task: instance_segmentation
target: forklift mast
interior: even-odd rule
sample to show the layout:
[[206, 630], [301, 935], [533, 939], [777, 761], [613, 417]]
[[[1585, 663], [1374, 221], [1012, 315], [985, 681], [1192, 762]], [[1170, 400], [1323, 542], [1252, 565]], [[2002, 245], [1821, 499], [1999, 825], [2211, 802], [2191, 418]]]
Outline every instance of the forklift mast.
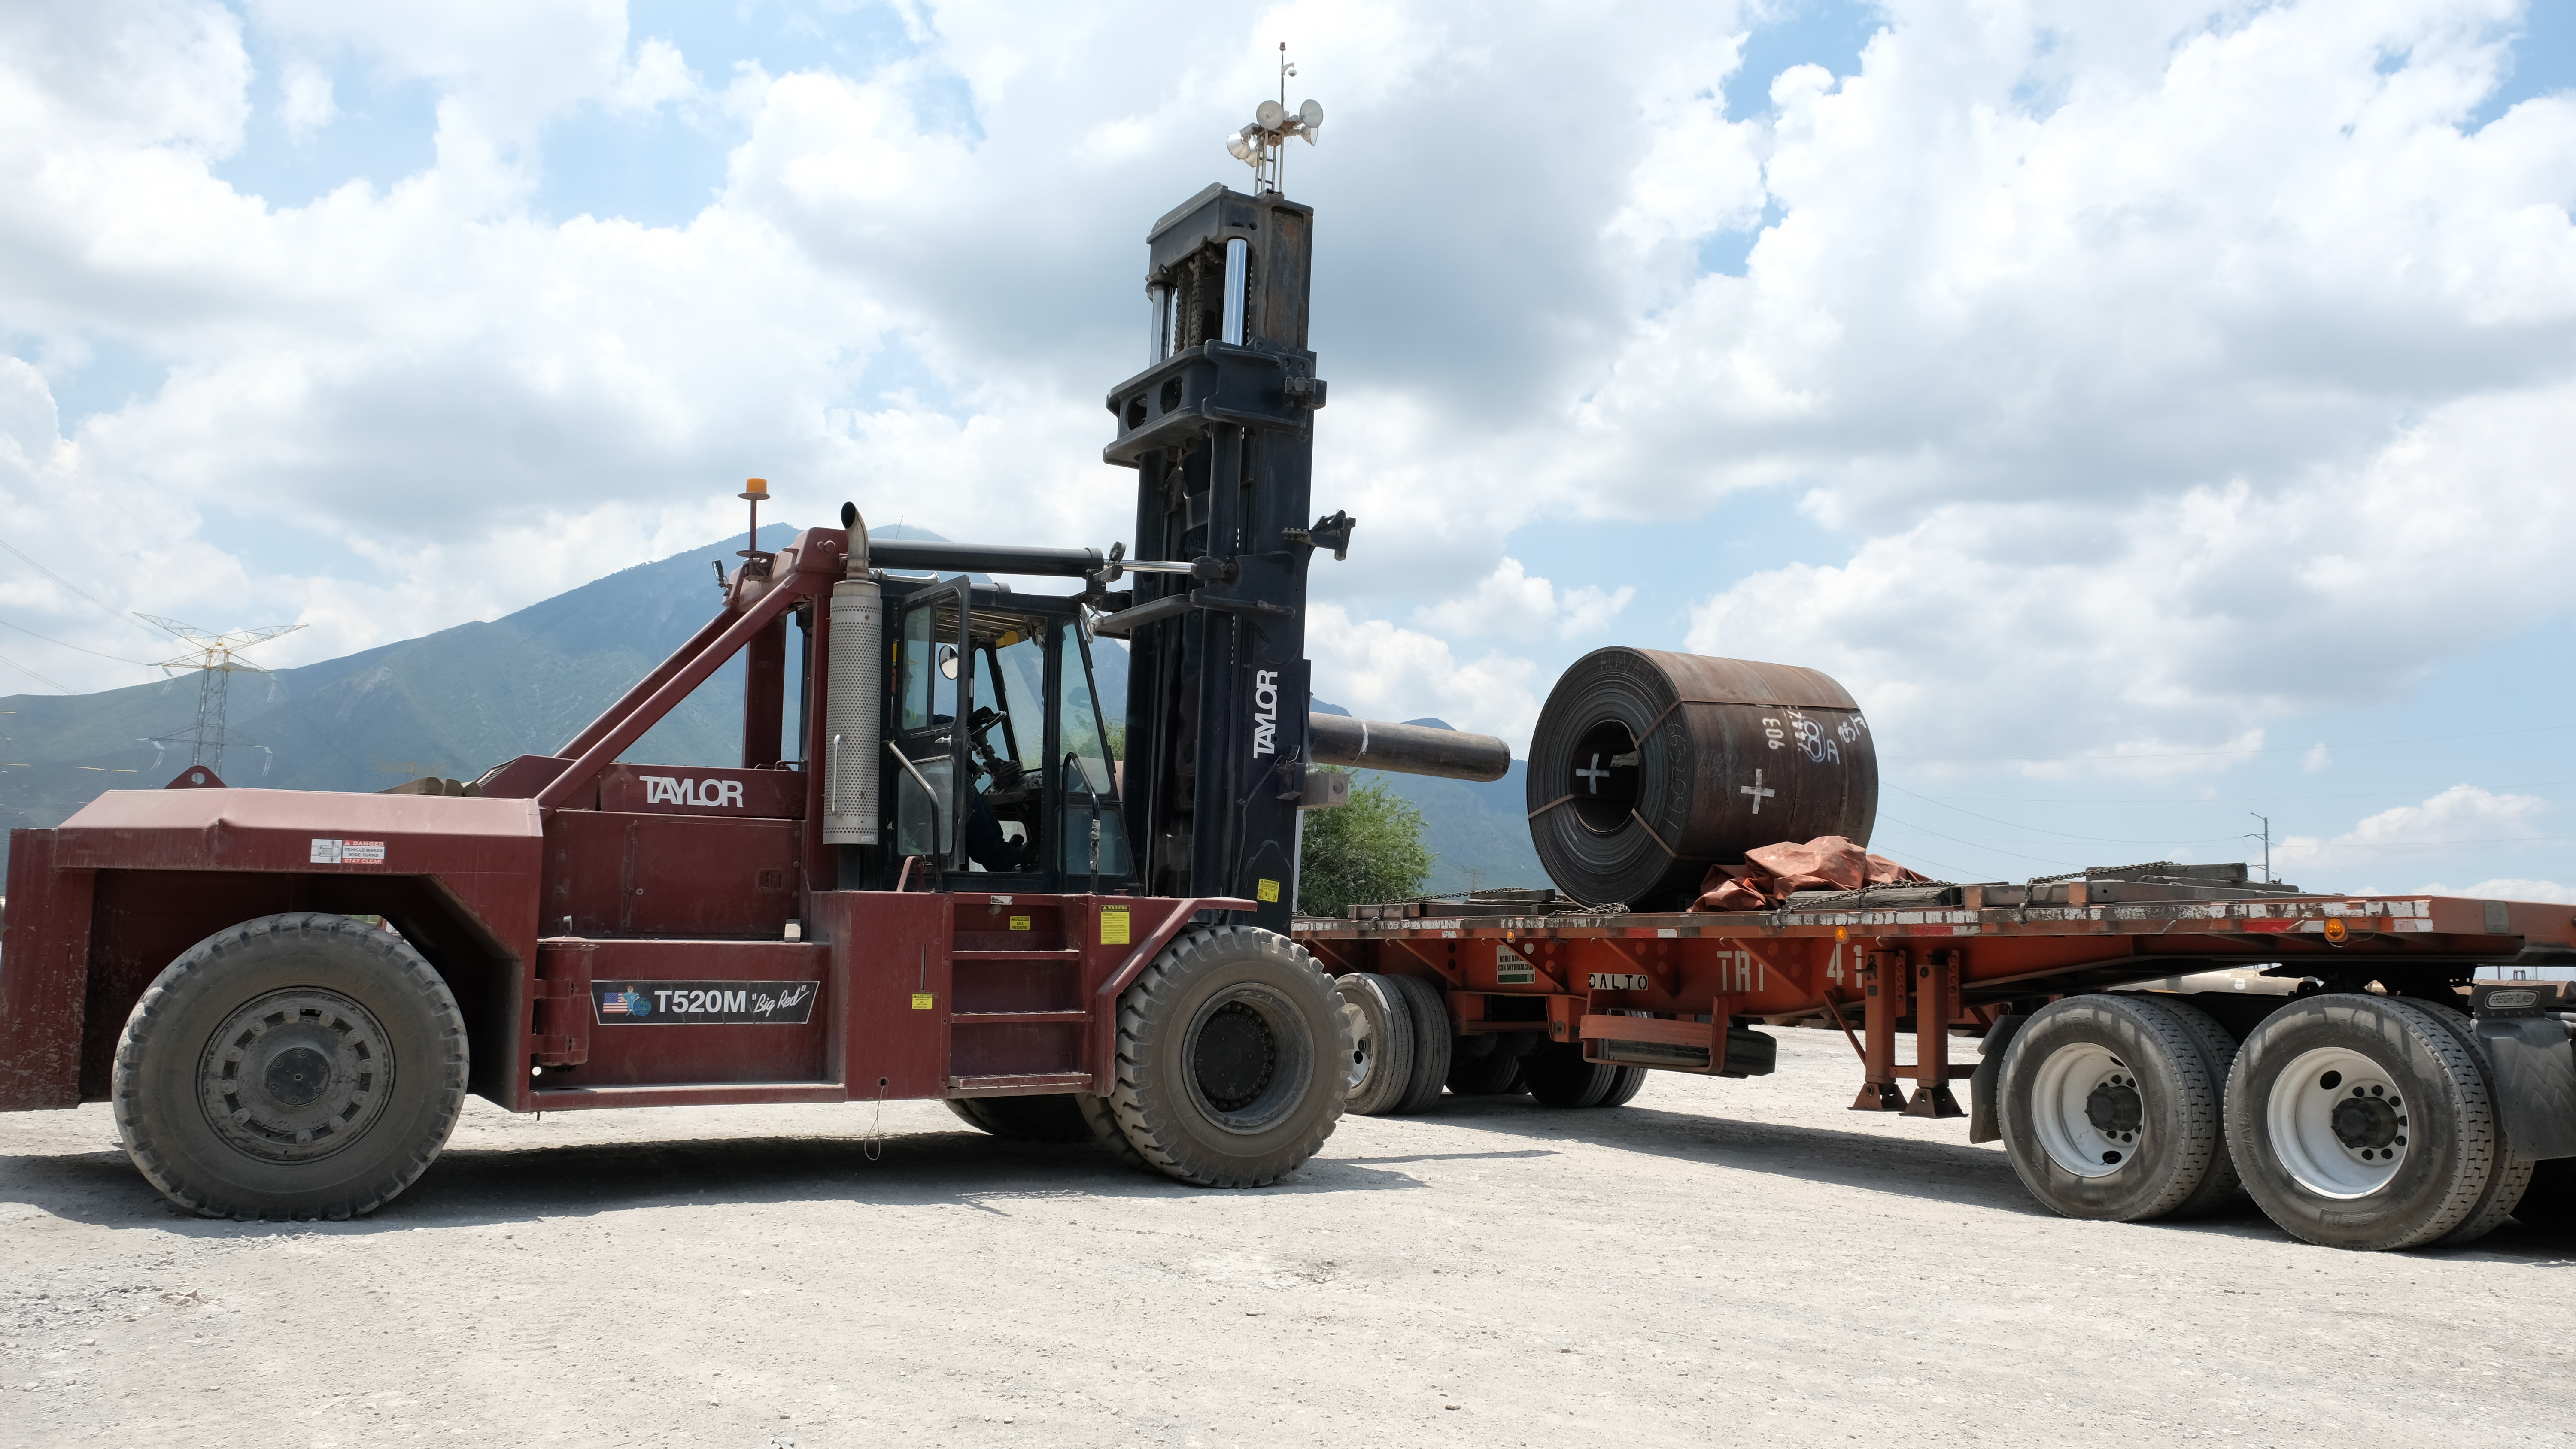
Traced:
[[1309, 559], [1318, 545], [1346, 551], [1351, 520], [1341, 516], [1308, 525], [1315, 411], [1325, 399], [1307, 343], [1314, 211], [1271, 191], [1254, 197], [1213, 184], [1160, 219], [1149, 232], [1146, 289], [1150, 304], [1148, 367], [1115, 387], [1107, 401], [1117, 429], [1105, 461], [1138, 470], [1132, 603], [1095, 624], [1096, 633], [1127, 639], [1131, 651], [1126, 716], [1126, 816], [1145, 894], [1243, 897], [1261, 903], [1253, 923], [1286, 932], [1294, 906], [1299, 810], [1308, 763], [1309, 670], [1303, 631]]

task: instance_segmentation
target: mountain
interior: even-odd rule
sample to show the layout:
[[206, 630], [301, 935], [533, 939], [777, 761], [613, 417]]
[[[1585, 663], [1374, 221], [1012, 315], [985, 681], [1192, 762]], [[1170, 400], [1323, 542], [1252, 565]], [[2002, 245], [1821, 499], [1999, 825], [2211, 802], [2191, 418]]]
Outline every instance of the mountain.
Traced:
[[[499, 761], [558, 748], [712, 616], [718, 599], [710, 561], [730, 568], [740, 541], [731, 540], [628, 568], [493, 621], [472, 623], [320, 663], [232, 677], [226, 731], [233, 741], [219, 771], [229, 784], [272, 788], [373, 791], [425, 774], [470, 779]], [[79, 696], [19, 696], [0, 701], [0, 760], [0, 827], [52, 826], [107, 788], [158, 788], [189, 762], [187, 745], [158, 750], [152, 742], [193, 725], [201, 682], [193, 674]], [[714, 764], [738, 756], [743, 663], [737, 658], [639, 742], [631, 756], [678, 764]], [[778, 547], [794, 537], [793, 527], [764, 528], [762, 546]]]
[[[300, 667], [231, 677], [227, 749], [219, 772], [229, 784], [270, 788], [373, 791], [426, 774], [471, 780], [495, 763], [560, 747], [712, 616], [718, 601], [710, 562], [731, 568], [741, 541], [732, 539], [631, 567], [506, 615]], [[159, 788], [189, 763], [188, 749], [151, 743], [193, 726], [201, 683], [194, 673], [76, 697], [23, 694], [0, 699], [0, 828], [52, 827], [107, 788]], [[1431, 889], [1544, 883], [1523, 822], [1521, 764], [1504, 781], [1482, 784], [1365, 772], [1423, 809], [1435, 864]], [[627, 758], [679, 765], [716, 765], [738, 759], [743, 663], [737, 657], [628, 751]], [[1128, 664], [1124, 645], [1095, 639], [1095, 671], [1102, 698], [1113, 712], [1123, 705]], [[796, 530], [777, 524], [761, 531], [764, 548], [788, 543]], [[873, 530], [881, 538], [937, 538], [923, 530], [898, 527]]]
[[[1531, 845], [1526, 815], [1526, 761], [1514, 759], [1505, 777], [1491, 782], [1473, 782], [1366, 770], [1356, 771], [1357, 783], [1378, 783], [1423, 811], [1425, 823], [1424, 841], [1435, 854], [1425, 891], [1436, 896], [1496, 887], [1547, 887], [1549, 880]], [[1309, 703], [1314, 712], [1348, 717], [1349, 709], [1317, 698]], [[1402, 723], [1445, 729], [1455, 728], [1437, 717], [1422, 717]]]

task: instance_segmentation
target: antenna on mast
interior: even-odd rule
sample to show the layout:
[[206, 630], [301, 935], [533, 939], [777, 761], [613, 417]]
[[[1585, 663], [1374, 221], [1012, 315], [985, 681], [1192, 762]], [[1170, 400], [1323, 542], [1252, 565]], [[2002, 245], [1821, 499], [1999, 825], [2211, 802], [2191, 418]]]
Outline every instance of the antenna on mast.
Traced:
[[1281, 149], [1291, 136], [1301, 136], [1310, 145], [1316, 144], [1316, 134], [1323, 122], [1323, 109], [1316, 100], [1306, 99], [1294, 112], [1285, 107], [1286, 79], [1297, 74], [1295, 64], [1286, 57], [1286, 42], [1280, 43], [1278, 100], [1265, 99], [1257, 106], [1254, 120], [1226, 138], [1227, 152], [1254, 169], [1255, 193], [1280, 194], [1284, 157]]

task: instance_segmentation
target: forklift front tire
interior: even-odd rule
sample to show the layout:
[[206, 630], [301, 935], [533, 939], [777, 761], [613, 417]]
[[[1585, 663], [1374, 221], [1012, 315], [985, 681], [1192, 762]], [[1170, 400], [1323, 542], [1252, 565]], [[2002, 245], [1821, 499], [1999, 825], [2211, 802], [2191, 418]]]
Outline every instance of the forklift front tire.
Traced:
[[1123, 993], [1119, 1007], [1117, 1079], [1111, 1102], [1127, 1139], [1150, 1166], [1177, 1180], [1207, 1187], [1253, 1187], [1271, 1184], [1309, 1159], [1331, 1133], [1343, 1109], [1350, 1045], [1334, 984], [1303, 948], [1272, 932], [1250, 927], [1200, 928], [1184, 931]]
[[410, 1186], [440, 1153], [461, 1112], [468, 1067], [467, 1033], [458, 1004], [434, 968], [397, 935], [344, 915], [295, 913], [259, 918], [218, 932], [177, 958], [144, 992], [127, 1020], [112, 1071], [112, 1109], [122, 1143], [145, 1178], [180, 1207], [208, 1217], [341, 1220], [377, 1209]]

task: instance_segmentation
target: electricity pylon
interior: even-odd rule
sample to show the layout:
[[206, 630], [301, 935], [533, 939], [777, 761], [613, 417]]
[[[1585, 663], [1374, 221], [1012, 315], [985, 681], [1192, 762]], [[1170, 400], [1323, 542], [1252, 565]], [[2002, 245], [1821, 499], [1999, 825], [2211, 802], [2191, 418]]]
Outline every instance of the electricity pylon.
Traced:
[[220, 775], [223, 750], [231, 741], [226, 728], [230, 673], [242, 670], [266, 672], [263, 667], [241, 657], [242, 651], [304, 627], [298, 623], [216, 633], [158, 616], [137, 613], [139, 617], [175, 635], [189, 645], [189, 653], [158, 665], [166, 670], [190, 669], [200, 672], [201, 683], [197, 717], [193, 728], [161, 736], [158, 741], [191, 745], [191, 766], [202, 765]]

